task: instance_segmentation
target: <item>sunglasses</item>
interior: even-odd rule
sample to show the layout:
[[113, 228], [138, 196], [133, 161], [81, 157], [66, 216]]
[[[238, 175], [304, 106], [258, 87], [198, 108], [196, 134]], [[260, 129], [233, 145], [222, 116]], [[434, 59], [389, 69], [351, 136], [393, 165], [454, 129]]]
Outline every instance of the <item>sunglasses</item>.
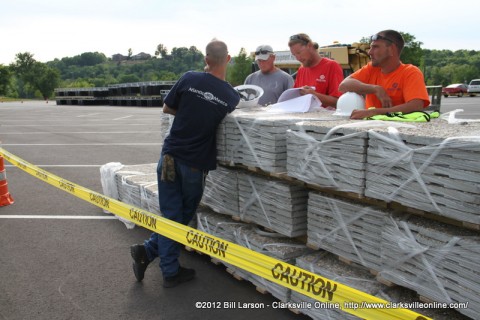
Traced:
[[272, 52], [268, 50], [258, 50], [260, 51], [256, 51], [255, 54], [256, 55], [273, 53], [274, 52]]
[[393, 44], [394, 43], [395, 43], [394, 41], [386, 37], [376, 34], [371, 36], [371, 41], [382, 40], [388, 41]]
[[310, 39], [308, 39], [305, 37], [301, 35], [300, 35], [296, 34], [298, 35], [293, 35], [290, 37], [290, 41], [294, 41], [299, 40], [305, 43], [306, 44], [310, 42]]

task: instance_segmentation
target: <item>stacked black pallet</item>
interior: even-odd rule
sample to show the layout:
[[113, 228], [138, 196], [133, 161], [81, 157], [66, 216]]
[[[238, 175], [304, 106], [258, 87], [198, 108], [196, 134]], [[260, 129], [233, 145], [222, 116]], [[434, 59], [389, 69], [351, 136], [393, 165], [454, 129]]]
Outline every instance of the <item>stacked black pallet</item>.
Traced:
[[108, 104], [108, 94], [109, 92], [107, 87], [93, 87], [89, 88], [59, 88], [55, 89], [55, 97], [57, 105], [103, 105]]
[[59, 88], [55, 89], [55, 97], [57, 105], [100, 105], [123, 106], [156, 107], [163, 106], [163, 101], [166, 96], [175, 83], [175, 81], [151, 81], [149, 82], [142, 82], [115, 84], [104, 87], [76, 88]]
[[166, 95], [173, 86], [176, 81], [152, 81], [148, 82], [125, 83], [110, 85], [108, 86], [109, 96], [109, 105], [114, 106], [130, 106], [153, 107], [158, 107], [163, 105], [163, 101]]

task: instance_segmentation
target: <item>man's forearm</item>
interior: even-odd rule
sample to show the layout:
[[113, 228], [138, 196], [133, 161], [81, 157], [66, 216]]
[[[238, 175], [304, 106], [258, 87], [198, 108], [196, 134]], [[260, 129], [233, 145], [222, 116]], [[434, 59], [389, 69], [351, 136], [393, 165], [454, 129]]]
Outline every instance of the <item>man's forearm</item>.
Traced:
[[414, 99], [410, 101], [403, 104], [388, 108], [384, 109], [388, 112], [397, 112], [408, 113], [412, 112], [421, 111], [424, 109], [423, 106], [423, 100], [419, 99]]
[[376, 94], [376, 85], [366, 84], [360, 81], [350, 77], [348, 77], [343, 80], [339, 86], [339, 91], [344, 92], [354, 92], [360, 94]]
[[337, 97], [331, 96], [326, 94], [322, 94], [317, 92], [314, 93], [321, 102], [323, 107], [328, 107], [328, 106], [332, 107], [336, 107], [336, 106], [338, 99]]
[[361, 119], [366, 118], [377, 115], [382, 115], [388, 113], [398, 112], [407, 113], [418, 111], [423, 111], [423, 100], [419, 99], [415, 99], [403, 104], [392, 107], [386, 108], [376, 108], [357, 110], [353, 110], [350, 119]]

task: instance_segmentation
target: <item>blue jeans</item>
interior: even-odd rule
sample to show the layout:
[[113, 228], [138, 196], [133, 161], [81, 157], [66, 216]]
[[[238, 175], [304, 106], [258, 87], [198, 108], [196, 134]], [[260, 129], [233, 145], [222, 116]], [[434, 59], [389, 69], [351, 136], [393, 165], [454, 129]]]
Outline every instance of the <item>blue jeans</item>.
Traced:
[[[188, 225], [194, 216], [203, 194], [207, 172], [187, 166], [175, 161], [175, 180], [172, 182], [161, 180], [161, 176], [163, 159], [163, 154], [159, 161], [157, 169], [158, 190], [160, 206], [160, 210], [165, 218], [169, 219], [182, 224]], [[157, 233], [153, 233], [150, 238], [144, 242], [148, 257], [150, 261], [154, 260], [157, 256], [160, 257], [160, 266], [164, 278], [176, 275], [178, 271], [179, 265], [178, 259], [180, 254], [181, 244]]]

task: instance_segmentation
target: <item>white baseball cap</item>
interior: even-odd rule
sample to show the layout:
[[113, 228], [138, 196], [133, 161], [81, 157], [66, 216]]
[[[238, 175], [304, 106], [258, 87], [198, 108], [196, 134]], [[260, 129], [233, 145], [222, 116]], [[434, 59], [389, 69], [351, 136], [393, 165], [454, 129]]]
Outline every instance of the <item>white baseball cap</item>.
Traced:
[[255, 61], [258, 60], [266, 60], [271, 56], [269, 55], [274, 54], [272, 47], [269, 45], [261, 45], [259, 46], [258, 46], [255, 52]]

